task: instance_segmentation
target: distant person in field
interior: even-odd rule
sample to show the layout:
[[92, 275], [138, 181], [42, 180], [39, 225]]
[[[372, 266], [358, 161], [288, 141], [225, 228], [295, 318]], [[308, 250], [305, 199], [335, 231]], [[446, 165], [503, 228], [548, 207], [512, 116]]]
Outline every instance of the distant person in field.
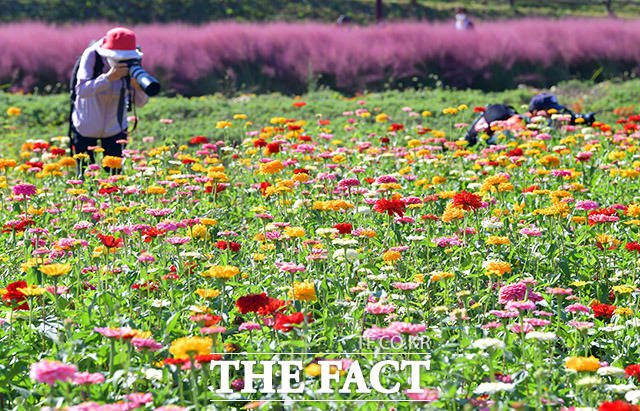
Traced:
[[349, 30], [351, 27], [351, 21], [350, 17], [343, 15], [342, 15], [337, 19], [336, 24], [336, 25], [345, 29]]
[[473, 30], [474, 26], [473, 22], [471, 21], [467, 15], [467, 10], [463, 7], [458, 7], [455, 11], [455, 26], [457, 30], [465, 31], [466, 30]]
[[[131, 100], [138, 107], [144, 106], [148, 101], [148, 97], [134, 77], [129, 77], [129, 67], [123, 61], [142, 58], [143, 53], [138, 49], [134, 32], [125, 28], [115, 28], [108, 31], [104, 38], [91, 44], [83, 53], [74, 71], [71, 94], [70, 137], [76, 154], [87, 154], [90, 163], [94, 163], [94, 152], [88, 148], [101, 144], [104, 156], [122, 157], [122, 151], [127, 139], [127, 117], [125, 112]], [[78, 177], [83, 178], [86, 162], [86, 155], [85, 158], [77, 158]], [[113, 168], [105, 164], [107, 171], [114, 172], [118, 167]], [[112, 162], [115, 167], [119, 165], [117, 160]]]

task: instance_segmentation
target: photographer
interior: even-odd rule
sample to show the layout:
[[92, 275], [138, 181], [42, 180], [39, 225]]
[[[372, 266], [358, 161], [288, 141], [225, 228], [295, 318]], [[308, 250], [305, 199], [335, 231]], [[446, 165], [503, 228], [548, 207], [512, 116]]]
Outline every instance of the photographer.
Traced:
[[[156, 81], [140, 68], [139, 62], [143, 54], [136, 48], [136, 38], [134, 32], [125, 28], [115, 28], [108, 31], [105, 37], [89, 46], [83, 53], [72, 74], [70, 125], [70, 138], [76, 154], [85, 154], [76, 157], [78, 177], [83, 178], [87, 155], [90, 163], [95, 162], [92, 146], [97, 146], [99, 140], [104, 151], [104, 156], [122, 157], [122, 152], [127, 136], [127, 118], [125, 111], [132, 101], [135, 106], [142, 107], [148, 102], [148, 96], [136, 79], [139, 75], [130, 75], [134, 65], [151, 80]], [[115, 172], [115, 170], [106, 167], [107, 172]], [[156, 94], [159, 89], [159, 83], [156, 89], [152, 94]]]

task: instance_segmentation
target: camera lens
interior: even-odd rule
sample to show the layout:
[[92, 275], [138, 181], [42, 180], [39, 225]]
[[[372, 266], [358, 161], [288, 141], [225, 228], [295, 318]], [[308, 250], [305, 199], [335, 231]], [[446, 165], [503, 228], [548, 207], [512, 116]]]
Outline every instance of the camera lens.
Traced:
[[129, 68], [129, 72], [131, 77], [136, 79], [139, 84], [144, 91], [148, 96], [154, 96], [159, 93], [160, 89], [160, 83], [154, 78], [150, 75], [140, 66], [139, 61], [134, 61], [132, 62], [128, 62]]

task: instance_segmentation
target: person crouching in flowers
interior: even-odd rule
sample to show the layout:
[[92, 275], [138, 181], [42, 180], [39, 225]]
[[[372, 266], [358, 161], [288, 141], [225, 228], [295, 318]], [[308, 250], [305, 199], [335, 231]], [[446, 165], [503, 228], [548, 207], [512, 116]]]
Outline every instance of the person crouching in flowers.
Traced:
[[108, 31], [103, 39], [92, 44], [83, 53], [80, 59], [72, 93], [72, 107], [70, 119], [70, 136], [75, 153], [78, 177], [83, 178], [87, 161], [94, 164], [94, 147], [100, 142], [105, 156], [102, 162], [105, 171], [115, 174], [121, 166], [122, 149], [127, 139], [127, 117], [125, 111], [131, 100], [138, 107], [144, 106], [148, 101], [148, 97], [134, 77], [129, 78], [129, 68], [123, 61], [133, 59], [141, 59], [143, 54], [137, 49], [135, 33], [127, 28], [115, 28]]

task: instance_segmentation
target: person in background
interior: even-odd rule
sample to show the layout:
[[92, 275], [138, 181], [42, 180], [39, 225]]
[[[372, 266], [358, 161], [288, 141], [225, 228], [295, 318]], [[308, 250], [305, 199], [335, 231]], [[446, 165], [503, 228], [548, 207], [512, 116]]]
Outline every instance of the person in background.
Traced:
[[[138, 50], [134, 31], [119, 27], [108, 31], [105, 37], [89, 46], [82, 54], [78, 67], [75, 86], [75, 99], [71, 114], [71, 138], [76, 154], [84, 154], [76, 158], [79, 178], [83, 178], [87, 155], [90, 163], [94, 162], [94, 152], [88, 149], [101, 143], [104, 156], [122, 157], [122, 152], [127, 136], [127, 118], [125, 110], [130, 100], [138, 107], [144, 106], [148, 101], [148, 97], [135, 79], [129, 77], [129, 68], [123, 61], [130, 59], [141, 59], [143, 54]], [[110, 169], [106, 171], [115, 172]]]
[[345, 29], [349, 30], [351, 27], [351, 20], [348, 16], [342, 15], [337, 19], [336, 24], [336, 25]]
[[455, 11], [455, 26], [457, 30], [472, 30], [474, 27], [473, 22], [468, 18], [466, 10], [464, 7], [458, 7]]

